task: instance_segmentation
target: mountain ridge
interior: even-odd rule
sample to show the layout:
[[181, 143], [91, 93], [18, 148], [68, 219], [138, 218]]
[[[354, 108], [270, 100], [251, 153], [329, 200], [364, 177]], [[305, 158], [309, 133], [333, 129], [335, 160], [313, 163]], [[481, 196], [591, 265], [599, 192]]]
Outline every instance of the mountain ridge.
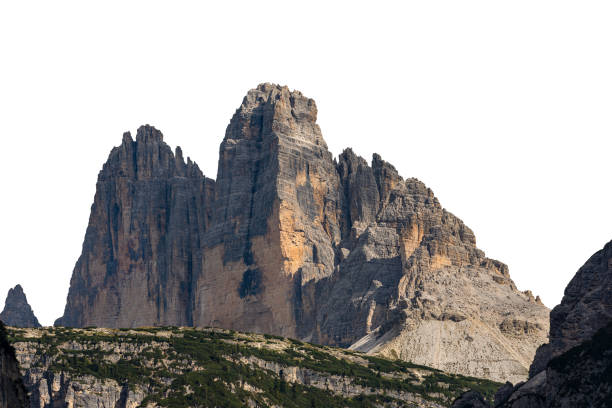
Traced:
[[442, 207], [431, 190], [417, 179], [405, 179], [376, 153], [369, 164], [347, 147], [336, 159], [329, 151], [317, 123], [317, 104], [297, 91], [271, 84], [262, 84], [247, 93], [228, 126], [220, 147], [217, 180], [206, 178], [194, 162], [184, 162], [180, 148], [173, 153], [158, 130], [150, 126], [139, 127], [135, 141], [126, 133], [121, 146], [114, 149], [100, 174], [82, 254], [73, 273], [65, 314], [55, 325], [73, 326], [130, 327], [157, 325], [212, 326], [293, 337], [322, 344], [349, 347], [432, 366], [446, 371], [502, 380], [523, 380], [536, 348], [546, 340], [548, 310], [529, 292], [518, 292], [504, 263], [487, 258], [476, 246], [475, 234], [458, 218]]

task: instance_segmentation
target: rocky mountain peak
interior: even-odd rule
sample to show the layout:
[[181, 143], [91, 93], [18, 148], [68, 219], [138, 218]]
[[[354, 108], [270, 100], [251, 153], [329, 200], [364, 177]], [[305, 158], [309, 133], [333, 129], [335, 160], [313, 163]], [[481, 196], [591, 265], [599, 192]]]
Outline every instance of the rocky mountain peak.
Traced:
[[0, 315], [0, 320], [9, 326], [18, 327], [32, 327], [36, 328], [41, 326], [32, 309], [28, 303], [27, 299], [22, 287], [18, 284], [14, 288], [9, 290], [6, 300], [4, 309]]
[[132, 137], [130, 132], [124, 132], [121, 145], [113, 149], [99, 176], [99, 181], [111, 179], [118, 177], [126, 177], [133, 180], [142, 180], [154, 178], [187, 177], [200, 179], [204, 177], [196, 163], [187, 158], [187, 162], [183, 157], [181, 148], [177, 147], [174, 154], [170, 147], [164, 142], [162, 133], [154, 127], [149, 125], [145, 125], [138, 128], [135, 141]]
[[226, 133], [225, 140], [252, 139], [260, 141], [266, 137], [281, 138], [288, 137], [299, 138], [302, 143], [312, 143], [326, 147], [319, 128], [316, 123], [317, 117], [317, 108], [314, 100], [306, 97], [299, 91], [290, 91], [288, 87], [268, 83], [264, 83], [248, 92], [241, 105], [237, 110], [229, 124]]
[[379, 154], [374, 153], [372, 159], [372, 168], [375, 175], [378, 180], [387, 180], [394, 184], [402, 180], [402, 178], [398, 173], [394, 166], [387, 162], [383, 160]]
[[431, 190], [414, 178], [403, 179], [393, 166], [374, 154], [371, 165], [348, 148], [335, 161], [316, 123], [317, 105], [299, 92], [273, 84], [262, 84], [247, 93], [228, 126], [219, 150], [217, 182], [205, 178], [179, 148], [173, 154], [156, 129], [146, 126], [139, 129], [135, 142], [125, 135], [123, 144], [113, 150], [101, 173], [82, 254], [75, 268], [62, 325], [126, 327], [161, 324], [211, 326], [281, 335], [403, 359], [453, 372], [498, 379], [524, 379], [535, 349], [546, 339], [548, 310], [516, 289], [503, 263], [487, 258], [477, 246], [473, 232], [458, 218], [443, 208]]
[[140, 143], [149, 144], [155, 144], [163, 142], [163, 136], [162, 132], [158, 130], [153, 126], [147, 124], [142, 126], [137, 129], [136, 142]]
[[162, 324], [191, 325], [192, 280], [201, 268], [202, 261], [200, 244], [210, 219], [210, 204], [214, 196], [214, 181], [204, 177], [197, 165], [189, 159], [185, 162], [180, 148], [176, 148], [176, 156], [163, 139], [162, 133], [152, 126], [140, 126], [134, 141], [129, 132], [123, 134], [122, 144], [112, 150], [98, 177], [97, 188], [81, 255], [74, 269], [65, 315], [55, 323], [70, 326], [94, 325], [104, 327]]

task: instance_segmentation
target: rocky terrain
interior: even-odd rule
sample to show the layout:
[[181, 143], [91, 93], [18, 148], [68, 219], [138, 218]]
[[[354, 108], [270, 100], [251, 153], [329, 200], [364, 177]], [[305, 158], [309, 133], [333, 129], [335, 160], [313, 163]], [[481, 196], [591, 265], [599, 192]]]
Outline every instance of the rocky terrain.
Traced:
[[21, 285], [16, 285], [15, 288], [9, 290], [6, 300], [4, 309], [0, 314], [0, 320], [8, 326], [19, 327], [42, 327], [34, 314], [32, 309], [28, 303], [26, 296]]
[[491, 400], [495, 390], [500, 384], [485, 380], [449, 374], [430, 368], [395, 360], [389, 360], [347, 350], [313, 345], [296, 340], [267, 335], [250, 334], [218, 329], [168, 328], [117, 329], [76, 329], [56, 328], [34, 329], [11, 329], [10, 337], [15, 347], [27, 387], [31, 395], [31, 408], [65, 407], [78, 408], [192, 407], [201, 406], [234, 407], [444, 407], [465, 389], [474, 388]]
[[189, 159], [185, 161], [179, 147], [175, 153], [162, 141], [162, 134], [151, 126], [143, 126], [138, 130], [135, 141], [128, 132], [123, 135], [122, 144], [111, 152], [98, 177], [97, 187], [81, 255], [74, 269], [64, 316], [55, 323], [64, 326], [134, 327], [157, 324], [192, 325], [193, 282], [202, 269], [201, 239], [208, 223], [209, 201], [213, 193], [214, 181], [204, 177], [196, 164]]
[[601, 328], [612, 322], [612, 241], [606, 244], [604, 248], [594, 254], [577, 272], [566, 288], [561, 303], [550, 312], [550, 330], [549, 343], [539, 348], [530, 370], [530, 378], [546, 368], [548, 363], [551, 359], [588, 340]]
[[347, 148], [336, 160], [329, 151], [317, 123], [317, 104], [297, 91], [265, 83], [249, 92], [231, 120], [220, 147], [217, 181], [206, 179], [192, 161], [185, 162], [179, 147], [174, 154], [156, 129], [147, 125], [139, 129], [135, 141], [126, 133], [122, 144], [112, 151], [100, 174], [82, 253], [74, 270], [64, 316], [55, 323], [59, 326], [136, 327], [162, 325], [210, 326], [278, 335], [416, 362], [450, 372], [512, 382], [525, 380], [536, 348], [547, 340], [549, 311], [529, 292], [518, 292], [505, 264], [488, 258], [476, 245], [475, 235], [462, 221], [443, 208], [430, 189], [416, 179], [403, 179], [393, 166], [375, 154], [370, 164]]
[[13, 347], [8, 343], [6, 330], [4, 324], [0, 321], [0, 408], [25, 408], [29, 406], [26, 389], [23, 384], [18, 364]]
[[[612, 240], [604, 248], [593, 255], [579, 270], [566, 288], [562, 302], [551, 311], [550, 334], [550, 343], [539, 348], [531, 368], [529, 381], [521, 382], [514, 386], [510, 382], [499, 389], [495, 397], [495, 408], [526, 408], [579, 407], [604, 408], [612, 407]], [[453, 408], [488, 407], [490, 404], [483, 405], [477, 392], [471, 392], [462, 396], [453, 404]]]

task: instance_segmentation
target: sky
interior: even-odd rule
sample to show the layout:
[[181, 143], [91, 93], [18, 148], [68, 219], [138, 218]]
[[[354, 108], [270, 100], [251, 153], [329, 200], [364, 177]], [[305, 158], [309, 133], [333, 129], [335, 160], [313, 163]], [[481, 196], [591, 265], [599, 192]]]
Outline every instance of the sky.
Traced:
[[180, 146], [210, 178], [216, 176], [219, 145], [231, 116], [248, 90], [265, 81], [286, 85], [316, 100], [319, 112], [318, 123], [334, 156], [348, 146], [369, 161], [376, 151], [405, 177], [416, 177], [431, 187], [443, 206], [463, 220], [475, 233], [478, 245], [488, 256], [509, 264], [511, 276], [520, 290], [530, 290], [551, 308], [560, 302], [564, 288], [580, 266], [612, 237], [610, 158], [612, 150], [612, 23], [612, 4], [608, 1], [376, 1], [364, 2], [224, 1], [147, 1], [72, 1], [0, 2], [0, 131], [3, 153], [0, 163], [0, 304], [9, 288], [21, 283], [40, 322], [48, 326], [63, 313], [72, 270], [80, 253], [99, 172], [112, 147], [121, 144], [122, 133], [148, 123], [159, 128], [170, 147]]

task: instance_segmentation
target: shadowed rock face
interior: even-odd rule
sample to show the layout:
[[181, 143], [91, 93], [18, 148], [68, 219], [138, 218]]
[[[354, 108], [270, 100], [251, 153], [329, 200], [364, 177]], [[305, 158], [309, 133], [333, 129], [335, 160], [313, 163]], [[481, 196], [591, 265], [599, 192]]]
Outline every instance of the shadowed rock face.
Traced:
[[13, 347], [8, 343], [4, 324], [0, 321], [0, 408], [24, 408], [29, 407], [29, 403], [18, 365]]
[[566, 288], [562, 302], [552, 310], [550, 316], [550, 339], [549, 343], [539, 348], [530, 370], [530, 378], [545, 369], [550, 360], [573, 347], [591, 338], [595, 332], [612, 321], [612, 241], [605, 245], [603, 249], [594, 254], [578, 271]]
[[180, 147], [175, 155], [163, 140], [161, 132], [147, 125], [139, 128], [135, 142], [129, 133], [124, 134], [122, 144], [112, 150], [98, 177], [97, 188], [81, 255], [74, 269], [64, 316], [56, 321], [56, 325], [79, 327], [89, 326], [110, 327], [132, 327], [157, 324], [192, 325], [192, 282], [201, 271], [202, 263], [201, 240], [210, 218], [209, 204], [214, 190], [214, 181], [204, 177], [196, 164], [190, 160], [184, 161]]
[[27, 301], [27, 299], [21, 285], [18, 285], [14, 288], [9, 290], [6, 300], [4, 309], [0, 315], [0, 320], [9, 326], [26, 328], [25, 327], [37, 328], [41, 326]]
[[473, 391], [467, 391], [455, 400], [450, 408], [490, 408], [490, 404], [484, 399], [480, 393]]
[[[596, 332], [593, 337], [566, 351], [557, 355], [550, 360], [546, 368], [538, 373], [525, 383], [520, 383], [513, 387], [509, 384], [504, 385], [495, 396], [495, 408], [533, 408], [574, 407], [607, 408], [612, 405], [612, 322]], [[455, 408], [481, 405], [462, 405], [459, 399], [451, 406]], [[472, 395], [480, 395], [472, 391]]]
[[[370, 165], [348, 148], [334, 161], [316, 124], [317, 110], [315, 101], [285, 87], [264, 84], [249, 92], [232, 118], [220, 148], [217, 183], [204, 178], [199, 171], [176, 173], [193, 165], [170, 165], [178, 161], [153, 128], [142, 128], [135, 143], [130, 138], [113, 151], [101, 174], [84, 247], [72, 280], [65, 316], [57, 323], [78, 326], [94, 325], [115, 327], [161, 324], [184, 324], [271, 333], [397, 357], [449, 371], [497, 379], [523, 380], [536, 347], [546, 340], [548, 310], [529, 293], [518, 292], [504, 264], [487, 258], [476, 246], [474, 234], [460, 220], [442, 208], [432, 191], [416, 179], [404, 180], [391, 165], [375, 154]], [[180, 179], [183, 194], [167, 198]]]
[[530, 380], [513, 386], [509, 382], [497, 391], [495, 398], [495, 408], [526, 408], [579, 407], [606, 408], [612, 406], [612, 271], [612, 241], [601, 250], [594, 254], [576, 274], [566, 288], [565, 294], [560, 305], [551, 311], [550, 343], [539, 348], [530, 370]]

